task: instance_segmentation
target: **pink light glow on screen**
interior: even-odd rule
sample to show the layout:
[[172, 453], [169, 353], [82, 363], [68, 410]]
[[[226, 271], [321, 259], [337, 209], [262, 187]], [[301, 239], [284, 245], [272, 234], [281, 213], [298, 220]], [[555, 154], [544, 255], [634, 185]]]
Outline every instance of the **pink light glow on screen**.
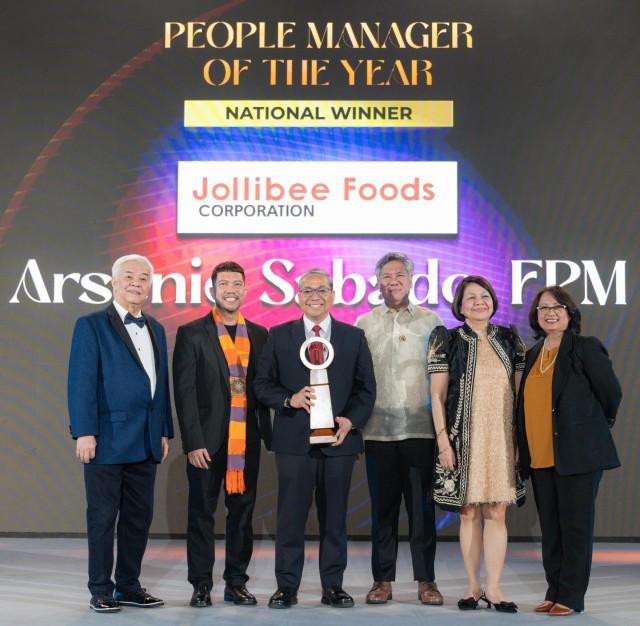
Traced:
[[[281, 259], [294, 264], [289, 274], [279, 260], [273, 263], [274, 272], [291, 285], [307, 268], [318, 267], [333, 274], [333, 263], [341, 264], [343, 275], [356, 274], [367, 280], [374, 276], [375, 262], [388, 251], [400, 251], [413, 258], [416, 274], [426, 274], [429, 262], [434, 277], [434, 260], [437, 260], [437, 278], [428, 285], [432, 295], [437, 290], [437, 303], [426, 304], [438, 312], [448, 326], [456, 324], [442, 290], [445, 279], [454, 274], [482, 274], [492, 283], [503, 306], [496, 317], [498, 323], [513, 323], [524, 327], [525, 311], [507, 307], [510, 297], [510, 259], [526, 256], [526, 236], [519, 232], [519, 223], [468, 166], [460, 163], [458, 198], [458, 235], [453, 238], [359, 237], [185, 237], [176, 235], [176, 172], [178, 160], [212, 158], [244, 159], [273, 160], [273, 144], [278, 143], [277, 160], [326, 160], [353, 159], [420, 160], [457, 160], [439, 136], [418, 145], [395, 138], [393, 142], [383, 141], [374, 132], [340, 136], [324, 134], [302, 128], [296, 135], [290, 131], [261, 136], [261, 141], [251, 141], [245, 136], [205, 136], [210, 149], [203, 151], [201, 134], [177, 136], [170, 147], [151, 152], [133, 184], [127, 188], [115, 214], [109, 239], [109, 253], [114, 256], [135, 250], [150, 257], [158, 274], [166, 275], [176, 272], [186, 276], [187, 304], [175, 304], [173, 281], [168, 279], [162, 290], [162, 304], [156, 304], [155, 312], [171, 336], [179, 325], [206, 313], [210, 305], [203, 296], [201, 305], [195, 303], [191, 293], [192, 279], [195, 293], [200, 291], [215, 263], [233, 259], [245, 268], [248, 293], [243, 309], [245, 316], [268, 327], [300, 315], [294, 301], [284, 305], [268, 305], [259, 300], [265, 294], [275, 302], [282, 302], [283, 293], [265, 278], [262, 268], [272, 259]], [[367, 298], [377, 288], [366, 282], [366, 297], [354, 304], [336, 304], [332, 312], [339, 319], [349, 322], [372, 307]], [[347, 279], [341, 294], [347, 303], [354, 297], [354, 281]], [[416, 297], [425, 299], [428, 280], [423, 276], [416, 284]], [[201, 267], [191, 265], [194, 258], [201, 259]], [[308, 142], [302, 141], [308, 131]]]

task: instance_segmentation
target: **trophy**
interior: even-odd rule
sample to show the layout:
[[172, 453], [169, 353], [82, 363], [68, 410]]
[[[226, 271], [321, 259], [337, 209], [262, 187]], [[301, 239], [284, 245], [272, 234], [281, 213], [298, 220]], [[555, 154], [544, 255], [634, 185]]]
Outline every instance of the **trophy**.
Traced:
[[[310, 444], [334, 443], [337, 439], [334, 431], [335, 425], [331, 401], [327, 370], [334, 358], [334, 350], [330, 342], [326, 339], [317, 336], [307, 339], [300, 348], [300, 358], [303, 363], [310, 371], [310, 386], [315, 390], [315, 399], [310, 411]], [[309, 348], [309, 354], [315, 362], [311, 362], [307, 357], [307, 348]], [[327, 347], [328, 354], [326, 360], [324, 356], [324, 347]]]

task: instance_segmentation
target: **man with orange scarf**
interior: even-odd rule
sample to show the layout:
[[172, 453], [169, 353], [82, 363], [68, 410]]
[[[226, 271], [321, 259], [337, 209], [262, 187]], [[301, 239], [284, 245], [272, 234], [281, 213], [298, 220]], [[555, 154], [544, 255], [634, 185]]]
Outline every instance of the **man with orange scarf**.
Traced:
[[178, 328], [173, 358], [174, 395], [184, 451], [188, 456], [187, 475], [189, 486], [187, 541], [188, 579], [194, 589], [190, 602], [193, 607], [211, 606], [212, 573], [214, 562], [214, 517], [220, 492], [224, 485], [225, 506], [227, 510], [224, 600], [239, 605], [256, 605], [256, 599], [246, 588], [247, 577], [246, 572], [253, 550], [252, 516], [255, 503], [260, 456], [260, 438], [269, 449], [271, 434], [270, 414], [255, 398], [252, 388], [256, 361], [267, 338], [267, 329], [244, 319], [239, 310], [247, 294], [244, 271], [239, 264], [229, 261], [218, 264], [211, 274], [215, 305], [205, 316]]

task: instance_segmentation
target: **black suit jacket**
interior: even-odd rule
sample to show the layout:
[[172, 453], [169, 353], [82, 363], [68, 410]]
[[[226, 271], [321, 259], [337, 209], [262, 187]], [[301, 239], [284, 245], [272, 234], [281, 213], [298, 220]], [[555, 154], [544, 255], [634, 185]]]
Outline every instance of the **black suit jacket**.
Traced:
[[[204, 317], [178, 328], [173, 357], [173, 379], [175, 403], [181, 434], [184, 453], [205, 447], [213, 457], [227, 441], [231, 397], [229, 383], [229, 369], [218, 339], [218, 332], [212, 316], [210, 312]], [[271, 425], [269, 410], [257, 401], [251, 384], [255, 374], [255, 365], [267, 338], [266, 328], [246, 320], [247, 330], [250, 342], [250, 356], [247, 374], [247, 442], [251, 441], [252, 433], [259, 434], [268, 449], [271, 443]]]
[[[556, 471], [562, 475], [580, 474], [618, 467], [620, 463], [610, 430], [614, 423], [622, 395], [620, 386], [605, 348], [599, 340], [593, 337], [584, 337], [571, 332], [565, 332], [560, 345], [553, 373], [552, 388], [552, 422], [554, 455]], [[530, 468], [530, 458], [526, 435], [524, 407], [524, 388], [526, 379], [534, 364], [543, 345], [541, 340], [528, 351], [518, 399], [517, 412], [517, 430], [521, 470], [524, 476], [528, 476]]]
[[[310, 383], [309, 371], [300, 360], [299, 351], [305, 339], [304, 322], [302, 318], [272, 328], [267, 342], [259, 360], [254, 385], [257, 398], [275, 411], [272, 448], [277, 453], [300, 455], [307, 454], [311, 447], [309, 443], [310, 429], [309, 415], [304, 409], [284, 408], [284, 400]], [[347, 436], [340, 447], [322, 446], [323, 453], [333, 456], [355, 454], [363, 450], [361, 430], [368, 420], [374, 406], [376, 389], [372, 359], [364, 333], [361, 329], [332, 319], [330, 340], [335, 352], [334, 360], [327, 370], [334, 416], [345, 416], [352, 422], [354, 428]]]

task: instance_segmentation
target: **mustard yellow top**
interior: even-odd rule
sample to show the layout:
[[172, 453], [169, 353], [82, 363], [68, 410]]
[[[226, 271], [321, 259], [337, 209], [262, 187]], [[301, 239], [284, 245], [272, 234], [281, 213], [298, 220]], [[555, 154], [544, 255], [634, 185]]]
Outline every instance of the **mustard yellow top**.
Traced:
[[530, 466], [535, 469], [549, 468], [555, 465], [553, 446], [552, 407], [552, 383], [555, 361], [559, 347], [550, 350], [542, 349], [539, 354], [526, 379], [524, 393], [525, 427], [531, 461]]

